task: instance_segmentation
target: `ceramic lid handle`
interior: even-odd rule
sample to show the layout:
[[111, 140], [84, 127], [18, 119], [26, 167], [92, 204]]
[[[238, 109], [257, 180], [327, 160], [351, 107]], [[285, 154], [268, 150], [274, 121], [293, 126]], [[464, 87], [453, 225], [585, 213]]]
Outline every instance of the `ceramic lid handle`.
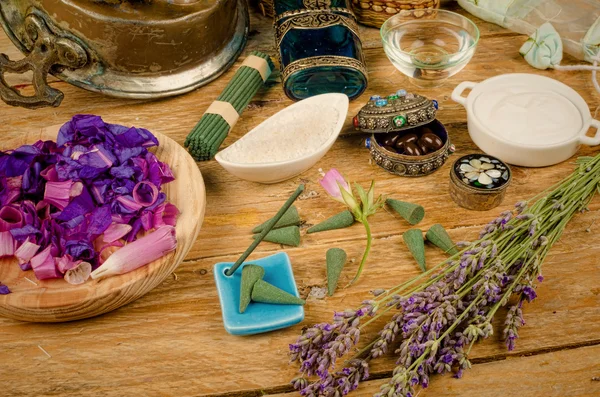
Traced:
[[600, 144], [600, 121], [593, 119], [592, 119], [590, 123], [590, 127], [596, 128], [596, 132], [594, 136], [592, 137], [585, 135], [587, 133], [587, 129], [585, 129], [581, 137], [580, 138], [580, 142], [583, 144], [590, 146], [595, 146]]
[[466, 81], [461, 83], [453, 90], [453, 91], [451, 96], [452, 100], [460, 104], [464, 107], [466, 107], [466, 97], [463, 97], [462, 94], [466, 89], [473, 89], [478, 83]]

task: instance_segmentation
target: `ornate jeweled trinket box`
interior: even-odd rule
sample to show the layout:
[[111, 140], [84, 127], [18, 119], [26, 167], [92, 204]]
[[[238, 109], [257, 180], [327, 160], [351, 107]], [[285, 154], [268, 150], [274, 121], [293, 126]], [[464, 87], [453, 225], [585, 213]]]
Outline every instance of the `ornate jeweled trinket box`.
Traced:
[[501, 204], [503, 200], [505, 193], [512, 179], [512, 174], [509, 166], [500, 160], [492, 156], [485, 154], [470, 154], [457, 159], [450, 171], [450, 194], [453, 200], [460, 206], [466, 209], [482, 211], [491, 209]]
[[372, 133], [372, 137], [367, 140], [367, 146], [375, 163], [389, 172], [397, 175], [414, 177], [428, 175], [442, 166], [450, 154], [454, 152], [454, 147], [450, 141], [448, 133], [443, 124], [436, 120], [438, 105], [437, 101], [428, 99], [420, 95], [409, 93], [404, 90], [400, 90], [386, 97], [373, 96], [353, 120], [355, 128], [363, 132]]

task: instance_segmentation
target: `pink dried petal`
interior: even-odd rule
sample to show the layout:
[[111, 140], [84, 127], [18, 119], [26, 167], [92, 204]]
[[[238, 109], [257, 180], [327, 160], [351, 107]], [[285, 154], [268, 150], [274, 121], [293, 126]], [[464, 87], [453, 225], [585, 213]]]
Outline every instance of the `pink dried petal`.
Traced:
[[56, 266], [61, 273], [64, 273], [70, 270], [75, 268], [83, 261], [79, 260], [73, 260], [73, 259], [70, 255], [66, 254], [59, 258], [54, 258]]
[[103, 242], [110, 243], [120, 239], [130, 232], [132, 230], [132, 226], [128, 224], [116, 223], [112, 223], [106, 230], [103, 235]]
[[10, 177], [6, 178], [6, 188], [10, 190], [20, 190], [22, 186], [22, 181], [23, 177], [21, 174], [20, 176]]
[[171, 226], [175, 226], [177, 218], [180, 213], [178, 209], [175, 205], [170, 203], [166, 203], [165, 208], [165, 210], [163, 214], [163, 220], [166, 224]]
[[143, 212], [139, 219], [140, 219], [142, 226], [145, 231], [147, 231], [153, 228], [153, 217], [151, 212], [150, 211], [146, 211], [144, 212]]
[[176, 206], [170, 203], [164, 203], [156, 207], [153, 217], [153, 223], [154, 229], [164, 225], [175, 226], [179, 211]]
[[[148, 207], [154, 204], [157, 200], [159, 191], [157, 186], [150, 182], [146, 181], [141, 181], [136, 184], [133, 190], [133, 197], [136, 203], [144, 207]], [[142, 189], [147, 191], [145, 192], [144, 193]], [[147, 190], [149, 189], [149, 193]]]
[[67, 270], [64, 276], [65, 282], [66, 280], [69, 284], [76, 285], [83, 284], [90, 276], [92, 269], [91, 263], [79, 261], [77, 266], [71, 269]]
[[10, 204], [14, 202], [19, 198], [21, 194], [22, 180], [22, 176], [18, 176], [14, 177], [10, 177], [6, 178], [5, 183], [5, 189], [4, 196], [2, 204], [6, 205]]
[[97, 269], [91, 275], [92, 279], [97, 279], [119, 274], [125, 274], [154, 261], [162, 257], [176, 248], [177, 244], [175, 228], [168, 226], [164, 226], [145, 236], [128, 244], [114, 253]]
[[0, 257], [9, 257], [15, 255], [15, 249], [16, 243], [14, 239], [9, 231], [2, 231], [0, 234]]
[[72, 197], [76, 197], [80, 195], [82, 193], [84, 186], [82, 182], [76, 181], [78, 182], [73, 183], [69, 192], [69, 195], [72, 199]]
[[153, 218], [152, 222], [154, 227], [157, 228], [161, 226], [165, 226], [166, 224], [163, 219], [163, 216], [166, 206], [165, 202], [156, 207], [154, 212], [153, 214]]
[[99, 204], [103, 204], [105, 203], [105, 199], [98, 186], [94, 185], [92, 185], [90, 189], [92, 194], [95, 199]]
[[69, 203], [71, 197], [70, 192], [74, 182], [70, 181], [58, 182], [53, 182], [49, 181], [46, 183], [44, 195], [44, 201], [45, 201], [53, 205], [60, 210], [63, 210]]
[[62, 276], [58, 271], [56, 267], [54, 259], [51, 254], [52, 245], [50, 245], [45, 249], [41, 252], [32, 258], [30, 262], [36, 276], [40, 280], [56, 278], [61, 278]]
[[40, 220], [49, 219], [50, 217], [51, 207], [50, 209], [50, 204], [43, 200], [40, 200], [35, 206], [36, 211], [37, 215]]
[[8, 231], [12, 229], [19, 228], [23, 226], [23, 215], [21, 211], [17, 208], [9, 205], [0, 208], [0, 232]]
[[130, 210], [135, 211], [136, 211], [144, 207], [133, 200], [123, 196], [118, 196], [117, 199], [123, 206]]
[[121, 240], [116, 240], [116, 241], [106, 244], [97, 250], [99, 254], [98, 256], [99, 260], [99, 264], [101, 265], [114, 253], [125, 245]]
[[59, 180], [58, 174], [56, 170], [55, 165], [52, 165], [41, 171], [40, 175], [47, 181], [56, 182]]
[[18, 258], [19, 265], [23, 265], [30, 262], [31, 258], [35, 256], [38, 251], [40, 246], [31, 242], [27, 239], [22, 245], [18, 247], [14, 254]]
[[319, 181], [321, 185], [332, 198], [343, 203], [344, 203], [342, 196], [341, 189], [343, 189], [350, 193], [351, 189], [349, 184], [339, 172], [336, 168], [332, 168], [325, 174], [323, 178]]

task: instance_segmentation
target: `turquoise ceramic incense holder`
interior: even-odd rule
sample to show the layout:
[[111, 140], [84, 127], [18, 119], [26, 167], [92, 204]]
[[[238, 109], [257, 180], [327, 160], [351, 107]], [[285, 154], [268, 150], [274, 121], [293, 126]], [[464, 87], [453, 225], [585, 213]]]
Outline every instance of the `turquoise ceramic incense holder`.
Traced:
[[247, 264], [259, 265], [266, 271], [263, 280], [295, 296], [299, 297], [289, 256], [283, 252], [260, 259], [246, 262], [236, 270], [234, 274], [230, 276], [225, 275], [226, 270], [232, 267], [233, 262], [222, 262], [214, 265], [214, 275], [220, 302], [224, 326], [227, 332], [233, 335], [248, 335], [267, 332], [288, 327], [304, 320], [304, 307], [300, 305], [281, 305], [251, 302], [243, 314], [239, 313], [241, 276], [243, 267]]

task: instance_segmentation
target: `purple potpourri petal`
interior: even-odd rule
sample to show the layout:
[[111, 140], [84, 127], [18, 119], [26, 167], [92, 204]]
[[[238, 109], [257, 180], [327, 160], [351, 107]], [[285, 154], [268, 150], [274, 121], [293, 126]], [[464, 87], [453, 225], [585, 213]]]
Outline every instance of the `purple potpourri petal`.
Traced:
[[72, 200], [58, 216], [56, 219], [62, 221], [68, 221], [73, 219], [73, 218], [87, 214], [93, 211], [96, 207], [90, 194], [87, 188], [83, 188], [83, 189], [80, 195], [72, 199]]
[[116, 178], [123, 179], [128, 179], [134, 176], [135, 172], [134, 168], [131, 166], [126, 164], [121, 166], [113, 167], [110, 170], [110, 175]]
[[110, 206], [106, 205], [105, 206], [99, 207], [94, 210], [88, 220], [88, 224], [89, 226], [87, 232], [90, 239], [92, 240], [105, 232], [112, 222]]
[[[132, 127], [126, 130], [119, 126], [113, 129], [115, 142], [119, 144], [124, 147], [130, 148], [139, 147], [146, 147], [158, 146], [158, 141], [156, 137], [146, 129]], [[113, 125], [110, 125], [111, 130], [112, 129]]]

